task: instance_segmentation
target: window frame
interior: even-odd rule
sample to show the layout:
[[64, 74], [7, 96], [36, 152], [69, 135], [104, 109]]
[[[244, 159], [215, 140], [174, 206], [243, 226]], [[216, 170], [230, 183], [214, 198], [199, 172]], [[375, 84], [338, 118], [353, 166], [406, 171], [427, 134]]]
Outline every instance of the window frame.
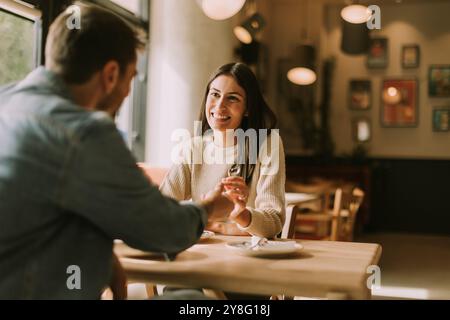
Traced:
[[[129, 142], [129, 147], [139, 162], [145, 160], [146, 135], [147, 84], [148, 72], [149, 48], [147, 46], [139, 57], [138, 64], [138, 74], [132, 84], [133, 88], [133, 93], [130, 97], [130, 106], [129, 110], [130, 126], [130, 132], [127, 132], [130, 137]], [[28, 5], [32, 6], [34, 11], [40, 13], [39, 20], [30, 19], [35, 22], [35, 37], [36, 41], [35, 48], [35, 67], [41, 65], [45, 65], [45, 44], [49, 30], [51, 24], [58, 15], [75, 1], [69, 0], [18, 0], [19, 2], [12, 0], [0, 0], [0, 3], [4, 2], [17, 6], [30, 9]], [[81, 3], [93, 4], [109, 10], [117, 14], [134, 26], [143, 30], [148, 40], [149, 30], [150, 0], [140, 0], [140, 15], [136, 15], [117, 4], [109, 0], [80, 0]], [[18, 15], [22, 18], [27, 18], [26, 16]], [[9, 14], [11, 10], [6, 10]]]
[[[127, 133], [127, 143], [137, 160], [142, 162], [145, 161], [146, 141], [146, 120], [148, 84], [147, 80], [148, 76], [149, 50], [148, 45], [138, 57], [138, 63], [137, 68], [138, 74], [135, 78], [132, 84], [132, 93], [130, 96], [130, 101], [128, 119], [129, 130]], [[109, 0], [91, 0], [90, 3], [100, 6], [117, 14], [126, 20], [135, 27], [139, 28], [143, 30], [148, 40], [149, 30], [149, 21], [150, 5], [149, 1], [144, 0], [140, 0], [140, 15], [138, 16], [117, 4]]]
[[[0, 11], [11, 15], [28, 21], [33, 23], [34, 31], [34, 37], [33, 60], [33, 68], [37, 68], [40, 64], [41, 60], [42, 46], [42, 11], [38, 9], [32, 4], [24, 1], [19, 2], [11, 0], [0, 0]], [[25, 3], [28, 3], [30, 6], [25, 5]]]

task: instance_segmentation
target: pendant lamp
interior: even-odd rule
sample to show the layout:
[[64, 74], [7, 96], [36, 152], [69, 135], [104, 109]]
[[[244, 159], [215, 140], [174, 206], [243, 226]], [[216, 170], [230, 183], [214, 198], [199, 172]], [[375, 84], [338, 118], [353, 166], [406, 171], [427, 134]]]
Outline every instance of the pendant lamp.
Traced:
[[214, 20], [224, 20], [230, 18], [240, 11], [244, 5], [246, 0], [197, 0], [197, 2], [205, 14], [205, 15]]

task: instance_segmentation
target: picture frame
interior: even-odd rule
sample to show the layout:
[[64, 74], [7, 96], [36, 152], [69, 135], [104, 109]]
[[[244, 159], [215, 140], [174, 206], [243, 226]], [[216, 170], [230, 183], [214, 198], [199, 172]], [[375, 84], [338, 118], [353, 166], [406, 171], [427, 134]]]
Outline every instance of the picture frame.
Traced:
[[448, 108], [442, 108], [433, 110], [433, 131], [436, 132], [449, 132], [450, 130], [450, 107]]
[[381, 127], [417, 127], [419, 121], [418, 104], [418, 80], [414, 78], [394, 78], [390, 79], [384, 79], [381, 88]]
[[411, 44], [407, 44], [409, 45], [403, 45], [402, 48], [402, 53], [401, 57], [402, 67], [405, 69], [418, 68], [420, 64], [420, 49], [419, 45]]
[[352, 136], [353, 140], [357, 143], [365, 143], [370, 141], [372, 137], [372, 128], [370, 119], [365, 117], [356, 117], [352, 119]]
[[348, 99], [348, 103], [349, 109], [354, 110], [367, 110], [371, 109], [372, 105], [372, 94], [371, 81], [363, 79], [353, 79], [349, 81]]
[[430, 97], [450, 97], [450, 65], [432, 65], [429, 67], [428, 80], [428, 92]]
[[388, 39], [384, 37], [377, 37], [369, 39], [369, 46], [367, 58], [367, 64], [366, 62], [367, 67], [371, 69], [380, 68], [386, 68], [388, 65]]

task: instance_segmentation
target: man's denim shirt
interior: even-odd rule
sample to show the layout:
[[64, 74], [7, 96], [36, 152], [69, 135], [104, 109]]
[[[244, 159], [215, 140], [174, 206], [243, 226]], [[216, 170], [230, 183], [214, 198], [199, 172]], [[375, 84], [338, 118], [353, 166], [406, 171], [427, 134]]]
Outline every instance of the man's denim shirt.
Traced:
[[[103, 112], [92, 112], [77, 106], [60, 78], [41, 67], [32, 72], [26, 79], [19, 83], [0, 90], [0, 299], [97, 299], [110, 278], [113, 239], [121, 239], [131, 246], [143, 250], [174, 253], [188, 248], [198, 239], [206, 222], [206, 213], [195, 205], [181, 205], [173, 200], [163, 197], [155, 186], [151, 184], [139, 169], [109, 115]], [[82, 288], [76, 287], [78, 279]]]

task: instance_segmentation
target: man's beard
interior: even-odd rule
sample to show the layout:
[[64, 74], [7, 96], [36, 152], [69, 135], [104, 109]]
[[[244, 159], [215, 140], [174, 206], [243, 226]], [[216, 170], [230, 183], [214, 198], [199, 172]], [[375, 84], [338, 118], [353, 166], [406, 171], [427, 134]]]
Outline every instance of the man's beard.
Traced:
[[111, 115], [112, 118], [115, 118], [123, 102], [122, 98], [122, 102], [118, 97], [117, 93], [114, 91], [110, 94], [105, 96], [104, 98], [100, 100], [95, 109], [98, 111], [102, 111], [106, 112]]

